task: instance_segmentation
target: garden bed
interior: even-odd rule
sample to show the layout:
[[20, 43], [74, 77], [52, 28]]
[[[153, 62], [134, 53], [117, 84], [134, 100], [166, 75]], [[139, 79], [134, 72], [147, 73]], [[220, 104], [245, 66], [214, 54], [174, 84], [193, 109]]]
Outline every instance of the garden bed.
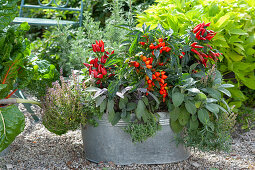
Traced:
[[[71, 132], [71, 131], [64, 135], [58, 136], [50, 132], [43, 126], [41, 122], [35, 123], [33, 119], [25, 109], [21, 103], [19, 107], [24, 113], [26, 118], [26, 126], [24, 132], [18, 136], [12, 144], [10, 152], [4, 157], [0, 158], [0, 168], [7, 169], [5, 168], [22, 169], [96, 169], [101, 169], [104, 167], [111, 169], [177, 169], [175, 168], [188, 169], [208, 168], [215, 169], [255, 169], [255, 130], [251, 130], [250, 132], [242, 133], [236, 131], [233, 135], [232, 151], [228, 154], [220, 153], [215, 153], [192, 151], [191, 156], [188, 160], [177, 163], [157, 165], [142, 165], [134, 164], [126, 166], [119, 166], [112, 163], [102, 163], [96, 164], [86, 160], [83, 151], [83, 146], [82, 142], [81, 131], [79, 130]], [[32, 108], [40, 118], [40, 108], [36, 106]]]

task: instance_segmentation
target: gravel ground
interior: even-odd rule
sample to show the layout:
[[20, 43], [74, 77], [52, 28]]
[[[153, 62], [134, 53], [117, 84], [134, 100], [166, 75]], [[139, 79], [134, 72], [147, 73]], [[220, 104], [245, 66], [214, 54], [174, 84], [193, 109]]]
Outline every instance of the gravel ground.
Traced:
[[[255, 169], [255, 130], [245, 133], [235, 133], [232, 145], [232, 152], [228, 154], [222, 153], [215, 153], [192, 151], [190, 156], [187, 160], [177, 163], [157, 165], [143, 165], [135, 164], [124, 166], [115, 165], [111, 162], [107, 163], [100, 163], [98, 164], [87, 161], [83, 152], [81, 134], [81, 130], [73, 131], [61, 136], [58, 136], [49, 132], [40, 122], [35, 123], [33, 119], [25, 109], [21, 103], [19, 107], [24, 113], [26, 117], [26, 126], [24, 132], [17, 137], [11, 146], [10, 152], [5, 156], [0, 158], [0, 170], [5, 169], [84, 169], [207, 169], [211, 170], [222, 169]], [[40, 109], [37, 107], [32, 108], [40, 118]]]

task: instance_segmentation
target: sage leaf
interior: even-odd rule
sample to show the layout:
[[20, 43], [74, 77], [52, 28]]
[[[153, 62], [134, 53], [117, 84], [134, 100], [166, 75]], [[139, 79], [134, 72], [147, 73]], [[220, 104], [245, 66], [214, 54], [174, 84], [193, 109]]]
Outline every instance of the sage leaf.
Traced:
[[97, 108], [100, 104], [101, 106], [101, 104], [104, 100], [106, 97], [106, 95], [103, 95], [103, 96], [96, 98], [95, 103], [96, 101], [96, 106]]
[[174, 121], [175, 121], [179, 118], [180, 112], [180, 108], [179, 107], [175, 107], [173, 111], [171, 112], [170, 113], [170, 119]]
[[103, 101], [100, 105], [100, 113], [103, 113], [105, 111], [107, 104], [107, 100], [103, 100]]
[[170, 119], [170, 126], [172, 130], [174, 133], [178, 133], [181, 132], [184, 127], [185, 126], [183, 126], [179, 123], [180, 122], [176, 120], [175, 122], [174, 120]]
[[137, 106], [136, 111], [135, 109], [136, 118], [137, 116], [138, 120], [142, 120], [141, 119], [143, 115], [143, 113], [144, 115], [146, 111], [147, 112], [146, 106], [145, 105], [143, 101], [141, 100], [139, 100]]
[[194, 122], [191, 118], [190, 120], [190, 129], [192, 130], [196, 130], [198, 128], [199, 124], [198, 120], [196, 119]]
[[136, 107], [136, 103], [132, 102], [128, 103], [127, 104], [127, 108], [126, 106], [127, 110], [127, 111], [131, 111], [135, 109]]
[[174, 94], [173, 92], [172, 99], [173, 103], [175, 107], [179, 107], [182, 103], [184, 100], [184, 94], [183, 94], [179, 92], [175, 92]]
[[185, 107], [189, 113], [194, 114], [196, 113], [196, 107], [194, 103], [188, 100], [185, 102]]
[[200, 109], [198, 112], [198, 118], [201, 123], [206, 124], [208, 121], [209, 123], [209, 115], [208, 111], [204, 109]]

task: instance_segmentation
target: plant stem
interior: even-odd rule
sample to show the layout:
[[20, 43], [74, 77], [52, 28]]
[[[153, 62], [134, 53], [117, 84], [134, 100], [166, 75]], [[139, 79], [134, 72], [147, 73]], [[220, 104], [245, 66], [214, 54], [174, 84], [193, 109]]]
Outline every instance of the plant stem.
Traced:
[[0, 100], [0, 104], [9, 104], [24, 103], [28, 103], [35, 104], [41, 107], [41, 104], [39, 102], [31, 100], [16, 98], [10, 98], [8, 99], [2, 99]]

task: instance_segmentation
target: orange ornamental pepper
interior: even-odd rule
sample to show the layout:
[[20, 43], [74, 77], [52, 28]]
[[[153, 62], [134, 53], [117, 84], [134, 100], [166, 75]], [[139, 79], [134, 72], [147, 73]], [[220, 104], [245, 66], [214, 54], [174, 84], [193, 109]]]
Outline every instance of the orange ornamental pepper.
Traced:
[[161, 77], [163, 79], [167, 79], [165, 78], [169, 77], [163, 74]]
[[152, 80], [148, 79], [150, 80], [147, 80], [147, 83], [150, 84], [152, 83]]
[[159, 42], [163, 42], [163, 38], [159, 38], [158, 40]]
[[152, 79], [156, 79], [156, 75], [153, 74], [152, 77]]
[[150, 63], [150, 60], [148, 60], [144, 63], [147, 65], [151, 64]]
[[135, 67], [139, 67], [140, 64], [137, 62], [135, 62], [134, 65]]
[[142, 56], [142, 61], [146, 62], [147, 58], [148, 57]]
[[171, 48], [170, 47], [166, 47], [166, 52], [170, 52]]
[[164, 79], [160, 79], [160, 81], [163, 85], [165, 83]]
[[146, 65], [147, 68], [150, 69], [152, 68], [152, 65]]
[[146, 74], [145, 79], [148, 80], [149, 80], [149, 78]]
[[161, 75], [163, 75], [167, 72], [163, 71], [162, 70]]
[[145, 44], [145, 42], [139, 42], [143, 47]]
[[154, 43], [153, 45], [151, 42], [151, 45], [148, 47], [152, 50], [155, 49]]
[[152, 88], [152, 84], [148, 84], [148, 88]]
[[155, 76], [159, 77], [160, 75], [160, 73], [159, 72], [155, 72]]

